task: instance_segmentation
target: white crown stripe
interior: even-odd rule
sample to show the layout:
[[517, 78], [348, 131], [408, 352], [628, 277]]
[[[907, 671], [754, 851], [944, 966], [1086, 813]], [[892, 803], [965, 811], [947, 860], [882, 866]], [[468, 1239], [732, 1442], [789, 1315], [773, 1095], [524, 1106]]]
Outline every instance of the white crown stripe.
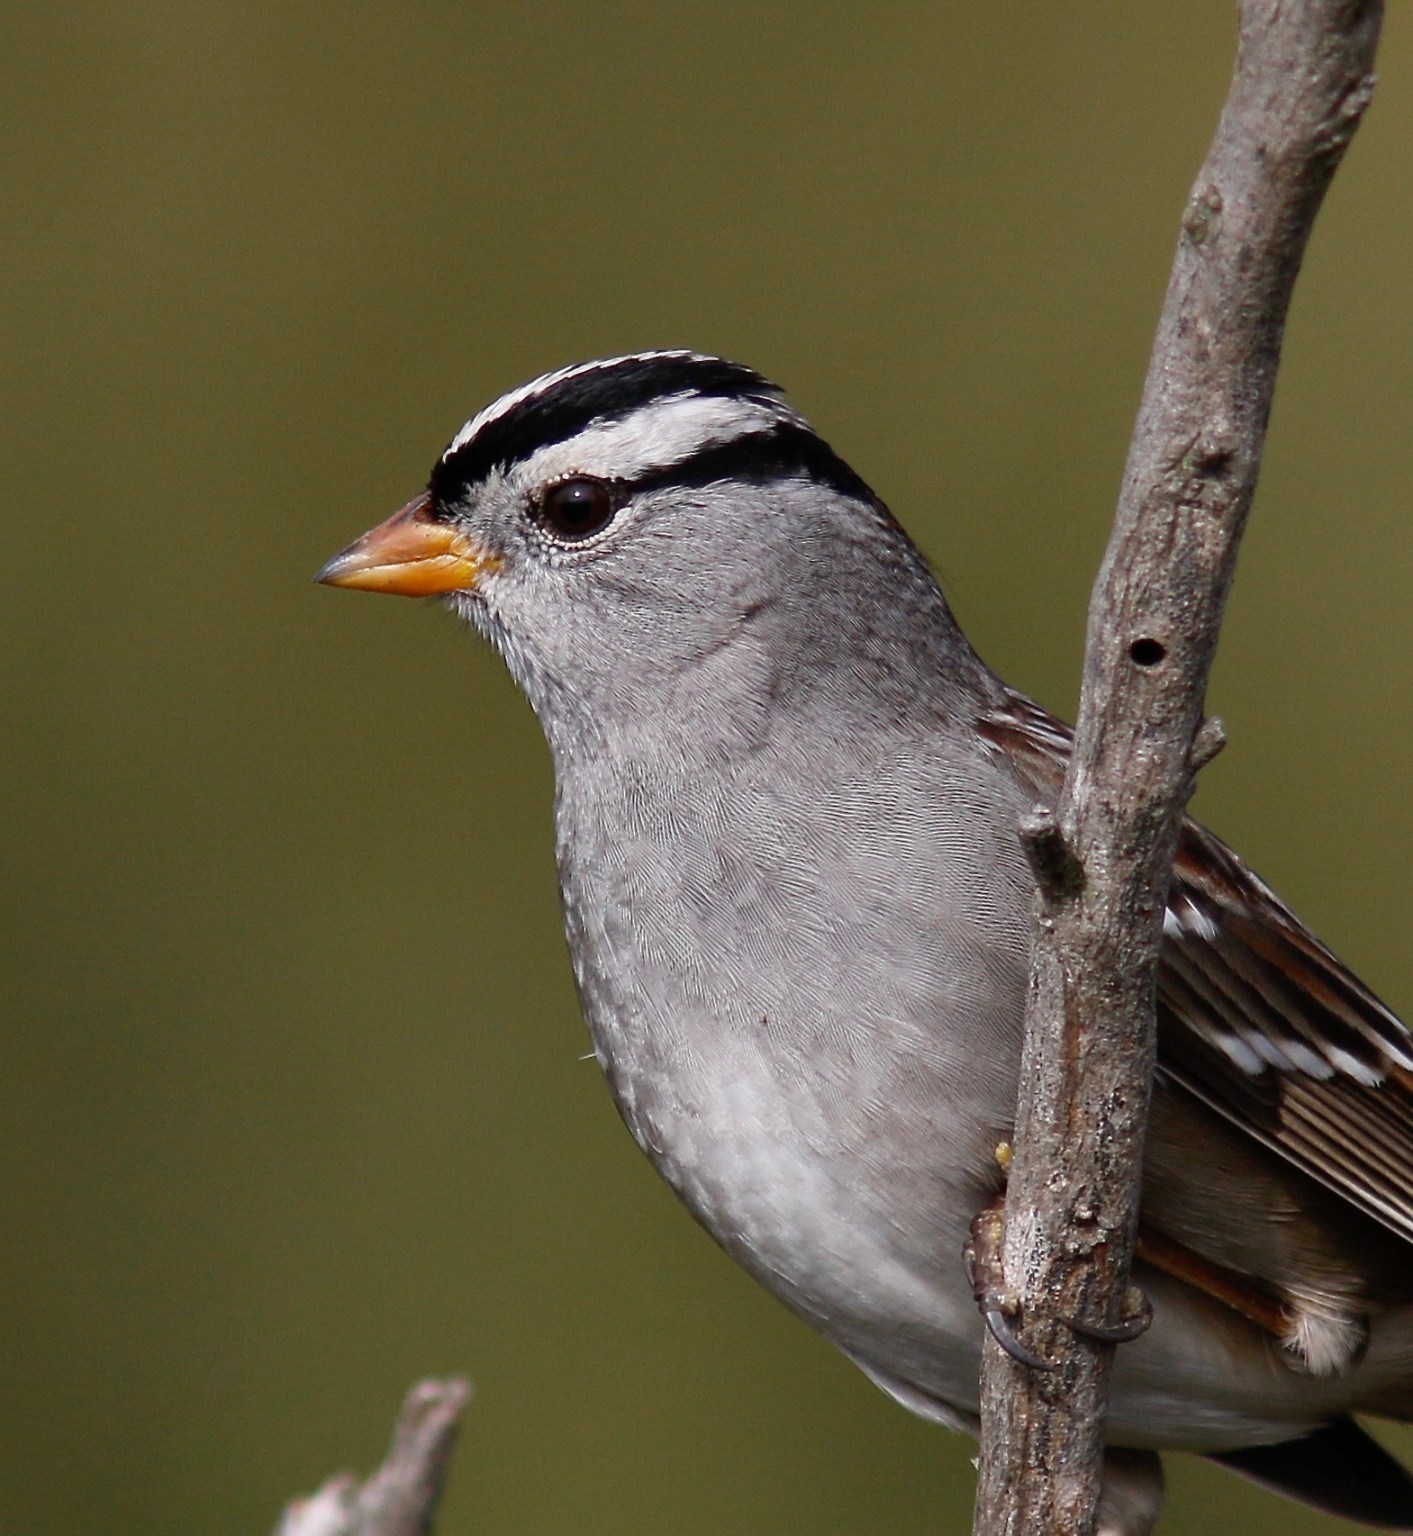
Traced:
[[631, 481], [652, 472], [667, 471], [702, 450], [743, 437], [769, 432], [783, 423], [796, 424], [800, 419], [784, 405], [749, 398], [682, 393], [653, 401], [624, 417], [593, 424], [563, 441], [545, 445], [516, 466], [515, 475], [532, 484], [575, 473]]

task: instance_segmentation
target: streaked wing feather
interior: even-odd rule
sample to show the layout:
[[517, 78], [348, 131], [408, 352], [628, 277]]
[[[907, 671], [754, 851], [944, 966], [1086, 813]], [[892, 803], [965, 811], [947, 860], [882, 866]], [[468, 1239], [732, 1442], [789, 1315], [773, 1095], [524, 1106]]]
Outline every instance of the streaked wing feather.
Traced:
[[[1413, 1241], [1413, 1037], [1406, 1026], [1336, 958], [1220, 840], [1189, 820], [1180, 834], [1159, 973], [1160, 1071], [1352, 1204]], [[1072, 740], [1070, 730], [1023, 696], [1012, 694], [1005, 707], [979, 721], [983, 736], [1041, 796], [1053, 798], [1063, 778]]]

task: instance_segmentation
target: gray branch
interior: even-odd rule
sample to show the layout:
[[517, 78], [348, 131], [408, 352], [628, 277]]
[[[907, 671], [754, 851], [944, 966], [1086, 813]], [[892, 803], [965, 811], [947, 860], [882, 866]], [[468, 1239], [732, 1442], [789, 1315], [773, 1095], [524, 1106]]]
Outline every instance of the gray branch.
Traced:
[[1024, 1345], [1056, 1366], [1040, 1372], [1018, 1364], [988, 1339], [982, 1373], [982, 1448], [975, 1531], [980, 1536], [1084, 1535], [1094, 1527], [1112, 1346], [1089, 1343], [1053, 1318], [1113, 1324], [1122, 1310], [1135, 1232], [1141, 1155], [1155, 1053], [1155, 975], [1163, 912], [1180, 821], [1196, 769], [1221, 746], [1221, 730], [1202, 721], [1206, 685], [1241, 534], [1256, 484], [1289, 299], [1317, 208], [1370, 97], [1381, 7], [1373, 0], [1245, 0], [1234, 79], [1216, 134], [1188, 202], [1125, 472], [1116, 520], [1091, 605], [1075, 752], [1059, 803], [1023, 832], [1041, 883], [1014, 1158], [1010, 1170], [1003, 1254], [1005, 1274], [1020, 1302]]
[[441, 1491], [462, 1411], [471, 1393], [466, 1381], [455, 1378], [444, 1381], [426, 1380], [413, 1387], [403, 1405], [387, 1457], [379, 1469], [362, 1484], [350, 1474], [340, 1474], [328, 1480], [315, 1494], [288, 1505], [273, 1536], [425, 1536], [431, 1529], [433, 1513]]

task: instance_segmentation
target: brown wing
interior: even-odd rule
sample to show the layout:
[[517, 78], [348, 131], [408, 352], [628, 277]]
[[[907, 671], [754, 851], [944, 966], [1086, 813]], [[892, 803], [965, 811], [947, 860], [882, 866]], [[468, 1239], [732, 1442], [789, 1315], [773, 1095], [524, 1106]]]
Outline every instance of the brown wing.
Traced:
[[[1405, 1025], [1337, 959], [1224, 843], [1189, 820], [1181, 832], [1158, 975], [1160, 1071], [1307, 1173], [1408, 1240], [1413, 1240], [1413, 1037]], [[1053, 799], [1062, 779], [1072, 740], [1070, 730], [1026, 698], [1012, 693], [1004, 707], [979, 721], [983, 735], [1039, 795]]]

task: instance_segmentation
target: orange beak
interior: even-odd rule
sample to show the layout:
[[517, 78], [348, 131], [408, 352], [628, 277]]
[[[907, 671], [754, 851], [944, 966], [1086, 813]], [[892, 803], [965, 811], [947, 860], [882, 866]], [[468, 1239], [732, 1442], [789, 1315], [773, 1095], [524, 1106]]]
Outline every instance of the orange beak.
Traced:
[[474, 588], [482, 576], [499, 568], [499, 560], [455, 527], [432, 517], [430, 499], [425, 492], [328, 561], [316, 575], [315, 581], [332, 586], [418, 597]]

